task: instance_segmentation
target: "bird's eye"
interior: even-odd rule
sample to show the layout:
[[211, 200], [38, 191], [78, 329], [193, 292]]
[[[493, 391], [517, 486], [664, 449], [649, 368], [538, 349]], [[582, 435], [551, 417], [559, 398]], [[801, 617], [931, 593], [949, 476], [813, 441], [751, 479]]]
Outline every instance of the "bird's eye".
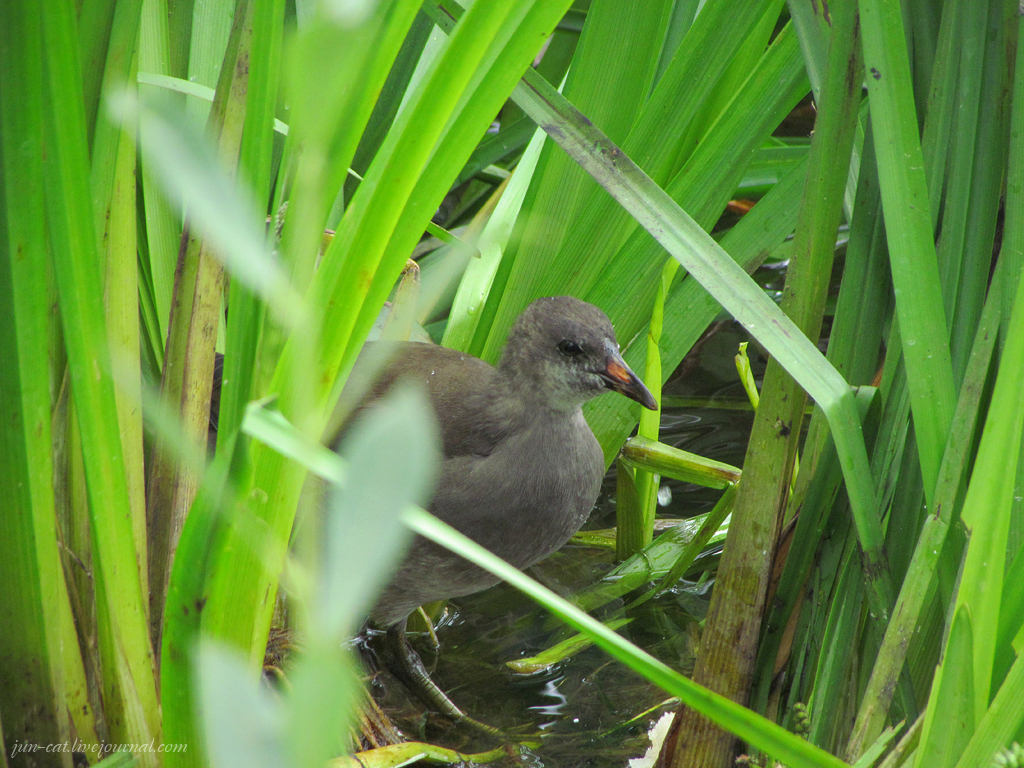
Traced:
[[583, 350], [580, 344], [570, 339], [564, 339], [557, 344], [558, 348], [561, 353], [567, 356], [577, 356], [582, 354]]

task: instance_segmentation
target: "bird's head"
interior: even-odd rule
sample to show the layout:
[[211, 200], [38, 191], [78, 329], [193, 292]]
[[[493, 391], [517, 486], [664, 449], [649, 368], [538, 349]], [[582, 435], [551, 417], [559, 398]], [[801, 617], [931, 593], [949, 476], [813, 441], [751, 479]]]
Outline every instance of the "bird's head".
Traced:
[[656, 402], [645, 386], [624, 361], [620, 353], [613, 328], [606, 315], [596, 306], [568, 296], [539, 299], [530, 304], [519, 317], [511, 329], [499, 368], [508, 376], [527, 381], [539, 400], [558, 410], [569, 410], [608, 390], [616, 391], [652, 410], [657, 408]]

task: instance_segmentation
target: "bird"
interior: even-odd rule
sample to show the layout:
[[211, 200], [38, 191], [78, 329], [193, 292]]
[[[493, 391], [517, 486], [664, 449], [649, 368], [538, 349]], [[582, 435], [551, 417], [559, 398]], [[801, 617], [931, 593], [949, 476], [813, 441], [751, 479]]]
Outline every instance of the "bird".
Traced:
[[[443, 459], [428, 511], [519, 569], [526, 569], [560, 549], [585, 522], [596, 502], [605, 471], [604, 455], [580, 408], [584, 403], [608, 391], [617, 392], [654, 411], [658, 406], [648, 389], [622, 358], [611, 322], [599, 307], [569, 296], [539, 298], [528, 305], [510, 328], [499, 362], [495, 367], [471, 355], [436, 345], [410, 342], [399, 346], [355, 411], [369, 407], [400, 380], [412, 380], [424, 386], [438, 423]], [[498, 578], [442, 547], [417, 536], [370, 611], [370, 623], [387, 629], [385, 658], [391, 670], [429, 704], [457, 720], [475, 723], [433, 684], [405, 636], [406, 618], [421, 605], [475, 593], [498, 583]]]

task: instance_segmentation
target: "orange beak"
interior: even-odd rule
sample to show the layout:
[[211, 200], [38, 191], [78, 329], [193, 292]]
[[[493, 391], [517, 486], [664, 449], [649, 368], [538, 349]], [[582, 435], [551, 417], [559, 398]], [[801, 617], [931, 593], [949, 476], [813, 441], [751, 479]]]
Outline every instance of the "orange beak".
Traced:
[[605, 381], [607, 388], [620, 393], [651, 410], [657, 410], [658, 406], [652, 395], [643, 383], [628, 366], [617, 352], [609, 355], [605, 370], [599, 374]]

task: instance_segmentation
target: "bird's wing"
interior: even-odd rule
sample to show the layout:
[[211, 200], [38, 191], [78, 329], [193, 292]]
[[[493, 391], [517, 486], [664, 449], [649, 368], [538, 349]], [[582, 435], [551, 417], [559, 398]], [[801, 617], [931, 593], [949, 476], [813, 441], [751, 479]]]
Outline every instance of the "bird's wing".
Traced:
[[[342, 431], [367, 407], [386, 393], [399, 380], [418, 382], [424, 386], [439, 422], [443, 453], [446, 458], [489, 455], [514, 426], [515, 409], [496, 406], [494, 387], [496, 372], [492, 366], [472, 356], [439, 346], [419, 343], [404, 343], [397, 346], [394, 354], [381, 368], [373, 383], [346, 421]], [[376, 345], [367, 345], [370, 358]], [[361, 358], [353, 375], [358, 375]]]

